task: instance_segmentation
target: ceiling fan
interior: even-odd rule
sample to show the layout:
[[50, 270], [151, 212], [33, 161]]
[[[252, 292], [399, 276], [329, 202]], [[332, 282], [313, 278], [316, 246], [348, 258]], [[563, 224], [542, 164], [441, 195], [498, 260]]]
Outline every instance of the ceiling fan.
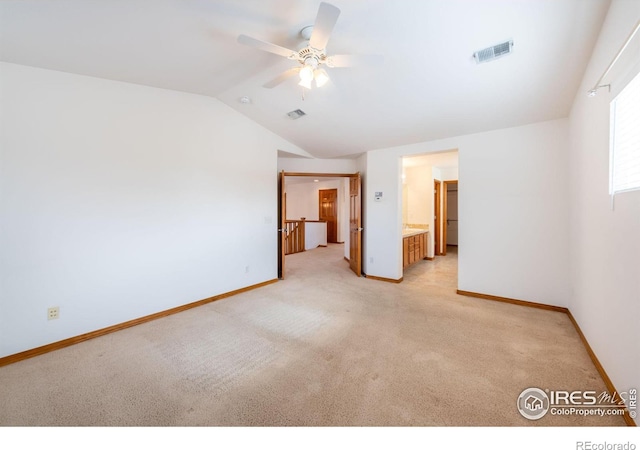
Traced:
[[273, 88], [296, 74], [300, 77], [299, 85], [311, 90], [313, 80], [318, 88], [329, 82], [329, 77], [323, 66], [331, 68], [342, 67], [351, 67], [368, 58], [364, 56], [344, 55], [335, 55], [327, 56], [326, 47], [334, 27], [340, 14], [340, 9], [328, 3], [322, 2], [320, 6], [313, 26], [307, 26], [300, 31], [301, 36], [308, 41], [306, 45], [297, 51], [244, 35], [238, 37], [239, 43], [282, 56], [297, 62], [298, 66], [291, 68], [263, 85], [266, 88]]

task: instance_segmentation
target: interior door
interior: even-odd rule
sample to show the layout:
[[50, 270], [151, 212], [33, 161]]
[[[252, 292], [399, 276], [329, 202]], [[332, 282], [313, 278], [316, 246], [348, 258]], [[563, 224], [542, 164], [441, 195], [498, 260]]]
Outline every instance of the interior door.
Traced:
[[359, 172], [355, 175], [350, 177], [350, 237], [349, 241], [350, 249], [350, 268], [360, 277], [362, 273], [362, 236], [361, 201], [361, 178]]
[[441, 207], [440, 203], [441, 193], [441, 182], [438, 180], [434, 180], [434, 255], [442, 255], [441, 244]]
[[443, 252], [446, 256], [447, 245], [458, 245], [458, 217], [457, 210], [458, 190], [457, 192], [458, 185], [457, 181], [444, 181], [443, 184], [443, 228]]
[[327, 242], [332, 243], [338, 242], [337, 229], [338, 222], [337, 211], [338, 210], [337, 205], [338, 189], [324, 189], [319, 191], [319, 220], [327, 222]]
[[283, 170], [279, 175], [278, 184], [278, 279], [285, 279], [285, 248], [286, 218], [285, 175]]

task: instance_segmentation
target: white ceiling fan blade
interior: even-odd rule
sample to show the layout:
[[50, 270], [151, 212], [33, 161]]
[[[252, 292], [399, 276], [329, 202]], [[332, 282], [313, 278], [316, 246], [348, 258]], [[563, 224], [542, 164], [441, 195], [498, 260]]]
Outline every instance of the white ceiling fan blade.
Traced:
[[296, 67], [286, 71], [282, 73], [272, 80], [264, 84], [263, 87], [268, 88], [272, 88], [280, 84], [289, 78], [299, 73], [302, 67]]
[[312, 47], [319, 50], [324, 50], [329, 40], [332, 31], [340, 14], [340, 9], [330, 4], [322, 2], [320, 4], [318, 12], [310, 39], [309, 44]]
[[287, 58], [297, 53], [292, 50], [264, 41], [260, 40], [244, 35], [239, 35], [237, 41], [242, 44], [282, 56], [287, 57]]
[[328, 57], [327, 58], [327, 66], [331, 68], [352, 67], [370, 65], [377, 61], [378, 61], [382, 58], [380, 56], [372, 55], [333, 55]]

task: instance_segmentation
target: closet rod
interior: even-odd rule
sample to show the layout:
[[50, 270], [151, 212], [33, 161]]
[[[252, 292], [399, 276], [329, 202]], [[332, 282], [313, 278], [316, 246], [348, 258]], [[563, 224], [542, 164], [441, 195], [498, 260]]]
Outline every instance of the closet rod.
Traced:
[[613, 67], [629, 44], [635, 35], [640, 29], [640, 19], [635, 25], [632, 31], [628, 37], [607, 68], [595, 84], [594, 87], [587, 92], [590, 97], [594, 97], [600, 87], [610, 86], [608, 85], [602, 85], [600, 84], [602, 81]]

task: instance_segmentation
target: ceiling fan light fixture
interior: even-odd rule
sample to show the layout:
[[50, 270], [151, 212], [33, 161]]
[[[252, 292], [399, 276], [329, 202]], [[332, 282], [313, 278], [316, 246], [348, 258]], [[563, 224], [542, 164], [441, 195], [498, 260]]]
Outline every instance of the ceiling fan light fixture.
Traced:
[[317, 87], [321, 87], [325, 85], [329, 80], [329, 77], [327, 73], [324, 69], [316, 69], [314, 73], [314, 77], [316, 84]]
[[311, 89], [312, 88], [311, 83], [312, 79], [301, 79], [301, 81], [297, 84], [307, 89]]
[[300, 71], [299, 75], [301, 80], [302, 81], [306, 81], [310, 83], [313, 80], [314, 76], [314, 68], [308, 65], [305, 65]]

